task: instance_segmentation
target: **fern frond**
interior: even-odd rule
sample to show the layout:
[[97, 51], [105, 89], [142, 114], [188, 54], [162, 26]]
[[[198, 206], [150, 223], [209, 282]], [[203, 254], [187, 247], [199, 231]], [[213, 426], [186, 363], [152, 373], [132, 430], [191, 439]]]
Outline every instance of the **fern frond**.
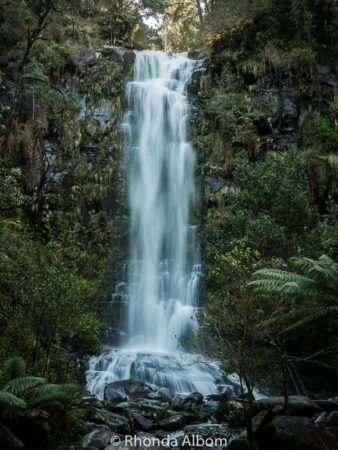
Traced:
[[5, 370], [7, 375], [10, 380], [21, 377], [25, 377], [26, 366], [25, 368], [25, 363], [22, 357], [14, 357], [7, 359], [5, 362]]
[[17, 394], [24, 391], [28, 389], [31, 389], [42, 384], [46, 383], [46, 379], [38, 377], [27, 376], [25, 377], [20, 377], [10, 381], [3, 389], [4, 391], [14, 393], [12, 394]]
[[34, 407], [38, 407], [39, 405], [43, 405], [54, 400], [60, 400], [68, 394], [74, 393], [79, 390], [78, 386], [73, 384], [45, 384], [45, 385], [32, 389], [32, 396], [29, 402], [29, 406], [30, 408]]
[[13, 394], [9, 392], [0, 391], [0, 397], [1, 415], [4, 417], [11, 417], [20, 414], [26, 407], [26, 402]]

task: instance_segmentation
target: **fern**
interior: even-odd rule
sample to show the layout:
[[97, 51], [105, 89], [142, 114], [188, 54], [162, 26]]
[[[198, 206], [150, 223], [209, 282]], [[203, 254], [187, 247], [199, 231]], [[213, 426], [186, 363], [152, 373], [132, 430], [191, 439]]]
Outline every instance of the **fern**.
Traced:
[[11, 382], [7, 383], [3, 389], [3, 391], [10, 392], [14, 394], [17, 394], [22, 392], [33, 388], [39, 385], [46, 383], [45, 379], [43, 378], [37, 377], [27, 376], [25, 377], [20, 377], [10, 381]]
[[6, 417], [12, 417], [21, 413], [26, 407], [26, 402], [13, 394], [9, 392], [0, 391], [0, 398], [1, 416]]
[[24, 377], [25, 375], [26, 370], [25, 363], [22, 357], [14, 357], [7, 359], [5, 362], [5, 370], [6, 374], [10, 380], [12, 380], [19, 377]]
[[337, 314], [338, 310], [337, 292], [338, 290], [338, 266], [332, 259], [323, 254], [317, 261], [310, 258], [292, 258], [290, 261], [300, 273], [273, 269], [265, 269], [255, 272], [254, 277], [257, 279], [247, 284], [256, 292], [270, 294], [285, 294], [289, 299], [291, 295], [291, 305], [295, 308], [261, 323], [261, 326], [268, 326], [276, 324], [285, 326], [283, 333], [289, 332], [294, 330], [329, 314]]
[[30, 408], [34, 407], [38, 407], [46, 404], [51, 402], [55, 400], [61, 400], [68, 394], [72, 394], [78, 392], [78, 386], [73, 384], [45, 384], [45, 385], [32, 389], [32, 397], [30, 398], [29, 405]]

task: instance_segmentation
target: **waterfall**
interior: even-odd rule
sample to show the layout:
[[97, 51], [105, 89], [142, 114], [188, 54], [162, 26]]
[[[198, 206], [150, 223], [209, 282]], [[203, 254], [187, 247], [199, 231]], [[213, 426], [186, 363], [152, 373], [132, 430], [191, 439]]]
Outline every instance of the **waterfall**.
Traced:
[[127, 322], [123, 340], [118, 348], [110, 349], [100, 357], [91, 359], [87, 377], [87, 387], [102, 398], [105, 385], [112, 381], [130, 378], [142, 380], [170, 392], [189, 392], [197, 390], [205, 394], [213, 392], [218, 369], [215, 364], [195, 363], [196, 356], [177, 350], [178, 339], [196, 326], [193, 313], [198, 301], [200, 271], [198, 226], [189, 224], [189, 214], [196, 201], [196, 192], [194, 179], [195, 155], [192, 146], [187, 139], [187, 123], [189, 111], [186, 89], [198, 62], [191, 60], [185, 54], [171, 55], [162, 52], [144, 51], [136, 53], [133, 80], [127, 84], [126, 93], [128, 108], [122, 126], [127, 142], [126, 155], [128, 174], [130, 216], [130, 252], [127, 280], [118, 286], [124, 292], [117, 294], [127, 300]]

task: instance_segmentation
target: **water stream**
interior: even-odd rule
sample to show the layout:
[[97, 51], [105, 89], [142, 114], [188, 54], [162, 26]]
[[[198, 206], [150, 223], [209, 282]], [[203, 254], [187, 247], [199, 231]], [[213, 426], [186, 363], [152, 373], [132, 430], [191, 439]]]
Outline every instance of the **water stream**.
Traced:
[[186, 54], [172, 55], [160, 52], [144, 51], [136, 53], [133, 81], [127, 83], [126, 92], [128, 107], [122, 127], [127, 139], [126, 157], [129, 170], [130, 240], [130, 253], [126, 278], [118, 287], [118, 297], [127, 304], [127, 321], [122, 341], [119, 348], [111, 348], [97, 358], [92, 358], [87, 375], [87, 387], [102, 399], [105, 385], [113, 381], [131, 378], [145, 381], [168, 392], [188, 392], [197, 391], [207, 394], [215, 391], [214, 379], [220, 374], [216, 364], [196, 363], [197, 356], [178, 349], [178, 339], [197, 325], [192, 318], [194, 310], [198, 303], [199, 281], [201, 274], [198, 225], [189, 224], [189, 214], [196, 201], [196, 193], [194, 177], [195, 153], [187, 138], [187, 123], [189, 111], [186, 89], [192, 74], [199, 63], [188, 58]]

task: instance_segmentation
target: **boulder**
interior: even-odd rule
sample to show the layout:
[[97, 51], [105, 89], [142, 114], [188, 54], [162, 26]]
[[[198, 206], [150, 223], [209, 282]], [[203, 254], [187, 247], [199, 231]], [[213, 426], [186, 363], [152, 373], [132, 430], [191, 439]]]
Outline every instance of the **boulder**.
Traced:
[[150, 392], [149, 394], [145, 395], [146, 400], [147, 399], [159, 401], [168, 402], [170, 398], [168, 395], [163, 392], [159, 390], [159, 391]]
[[103, 408], [103, 403], [100, 401], [94, 396], [85, 396], [87, 397], [82, 397], [82, 404], [83, 402], [84, 406], [88, 406], [100, 409], [101, 408]]
[[317, 425], [325, 427], [331, 427], [335, 428], [338, 427], [338, 409], [337, 411], [325, 412], [319, 415], [315, 421], [314, 423]]
[[141, 428], [142, 430], [147, 431], [152, 428], [153, 428], [154, 425], [152, 421], [144, 417], [143, 415], [133, 411], [132, 416], [137, 426], [137, 428]]
[[[100, 448], [104, 448], [110, 444], [114, 438], [121, 439], [121, 436], [109, 430], [96, 430], [94, 431], [87, 436], [90, 436], [89, 442], [85, 437], [81, 444], [87, 447], [87, 444], [96, 447], [100, 450]], [[104, 447], [99, 447], [101, 441], [104, 445]]]
[[126, 418], [120, 415], [104, 409], [91, 408], [88, 415], [87, 414], [87, 419], [93, 422], [103, 423], [107, 425], [116, 431], [121, 433], [125, 433], [127, 431], [128, 421]]
[[184, 411], [188, 411], [192, 410], [193, 407], [202, 403], [203, 399], [203, 395], [197, 392], [187, 395], [177, 394], [172, 398], [172, 402], [171, 406], [174, 411], [178, 411], [182, 410]]
[[104, 397], [106, 401], [116, 400], [121, 401], [131, 400], [140, 398], [154, 391], [150, 386], [143, 382], [135, 380], [124, 380], [122, 381], [117, 381], [106, 385], [104, 393]]
[[111, 412], [109, 412], [109, 413], [106, 420], [109, 425], [113, 430], [123, 434], [127, 432], [129, 427], [128, 428], [129, 423], [128, 419], [118, 414]]
[[[290, 414], [296, 416], [300, 416], [311, 417], [315, 413], [321, 411], [321, 408], [314, 402], [308, 398], [304, 396], [289, 396], [289, 410]], [[258, 411], [264, 409], [275, 409], [277, 413], [284, 408], [284, 397], [272, 397], [270, 398], [265, 398], [255, 401], [255, 409], [258, 413]]]
[[314, 425], [310, 419], [306, 417], [290, 416], [275, 416], [267, 426], [265, 432], [260, 439], [258, 439], [259, 448], [263, 450], [322, 450], [338, 450], [338, 439], [331, 433]]
[[131, 409], [137, 407], [137, 405], [135, 402], [131, 402], [127, 401], [128, 402], [122, 402], [115, 405], [109, 407], [110, 410], [116, 412], [120, 413], [127, 412]]
[[185, 421], [183, 416], [181, 415], [176, 414], [174, 415], [169, 417], [162, 420], [158, 423], [158, 427], [164, 430], [169, 431], [177, 430], [181, 428], [184, 425]]

